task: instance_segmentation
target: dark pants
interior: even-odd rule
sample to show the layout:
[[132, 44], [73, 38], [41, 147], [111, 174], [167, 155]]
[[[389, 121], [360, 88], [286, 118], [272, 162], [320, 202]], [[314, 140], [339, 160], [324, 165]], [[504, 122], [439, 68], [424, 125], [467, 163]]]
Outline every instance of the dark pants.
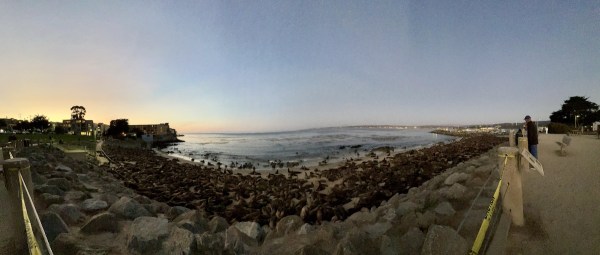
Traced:
[[537, 149], [537, 145], [528, 145], [528, 149], [531, 154], [537, 159], [538, 158]]

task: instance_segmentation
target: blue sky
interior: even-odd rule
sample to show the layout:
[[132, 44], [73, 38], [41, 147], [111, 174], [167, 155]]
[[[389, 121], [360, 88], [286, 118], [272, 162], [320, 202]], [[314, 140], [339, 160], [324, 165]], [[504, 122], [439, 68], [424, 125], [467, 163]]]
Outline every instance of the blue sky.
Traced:
[[538, 120], [546, 120], [569, 96], [587, 96], [593, 102], [600, 103], [600, 1], [376, 1], [279, 1], [1, 1], [0, 6], [0, 75], [1, 103], [0, 116], [27, 118], [36, 114], [44, 114], [56, 121], [69, 118], [69, 107], [80, 104], [87, 108], [87, 118], [103, 123], [118, 118], [128, 118], [132, 124], [168, 122], [181, 132], [273, 131], [344, 125], [385, 124], [413, 125], [436, 124], [461, 125], [521, 121], [526, 113]]

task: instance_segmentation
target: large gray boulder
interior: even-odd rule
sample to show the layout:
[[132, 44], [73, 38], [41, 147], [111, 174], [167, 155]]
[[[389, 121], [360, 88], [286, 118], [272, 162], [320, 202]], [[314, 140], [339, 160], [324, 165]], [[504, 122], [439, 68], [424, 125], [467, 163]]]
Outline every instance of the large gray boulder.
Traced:
[[419, 253], [424, 242], [425, 236], [419, 228], [411, 228], [401, 237], [398, 243], [400, 248], [399, 250], [399, 254], [406, 255], [415, 254]]
[[468, 247], [466, 242], [464, 238], [459, 235], [453, 228], [446, 226], [435, 225], [431, 225], [428, 230], [427, 234], [425, 238], [421, 252], [422, 255], [433, 255], [437, 254], [460, 255], [468, 253]]
[[258, 243], [256, 239], [251, 238], [245, 234], [241, 232], [238, 228], [232, 226], [227, 229], [225, 233], [226, 237], [224, 245], [225, 245], [225, 250], [233, 252], [235, 254], [249, 254], [252, 248], [258, 246]]
[[222, 217], [218, 216], [216, 216], [212, 218], [208, 224], [208, 228], [211, 233], [216, 233], [224, 231], [229, 227], [227, 220]]
[[135, 219], [139, 217], [146, 216], [152, 216], [150, 212], [149, 212], [140, 204], [136, 201], [128, 197], [120, 197], [122, 198], [110, 206], [109, 211], [113, 213], [119, 217], [127, 219]]
[[86, 193], [85, 193], [81, 191], [67, 191], [64, 196], [64, 199], [68, 201], [78, 200], [82, 200], [86, 198], [87, 197]]
[[471, 177], [469, 174], [456, 172], [452, 174], [445, 179], [444, 184], [450, 186], [456, 183], [463, 182], [464, 182], [470, 178]]
[[446, 201], [443, 202], [438, 204], [434, 210], [436, 214], [438, 214], [444, 216], [453, 216], [456, 212], [450, 203]]
[[166, 216], [170, 219], [174, 219], [180, 215], [186, 212], [192, 211], [191, 209], [181, 206], [173, 206], [175, 207], [171, 207], [167, 212]]
[[419, 208], [419, 205], [411, 201], [405, 201], [407, 202], [400, 203], [396, 209], [396, 213], [398, 217], [402, 217], [407, 214], [415, 211]]
[[54, 195], [63, 196], [65, 192], [57, 186], [53, 185], [43, 184], [45, 185], [37, 186], [35, 187], [35, 191], [39, 193], [48, 193]]
[[353, 228], [341, 239], [336, 248], [334, 254], [337, 255], [349, 255], [372, 254], [380, 254], [379, 248], [380, 249], [379, 245], [375, 244], [369, 237], [367, 233], [355, 228]]
[[60, 196], [47, 193], [44, 193], [39, 196], [39, 201], [46, 207], [47, 207], [53, 204], [56, 204], [64, 202], [64, 199]]
[[193, 234], [188, 230], [177, 227], [172, 227], [171, 231], [167, 240], [163, 244], [163, 254], [178, 254], [183, 255], [196, 254], [196, 250], [197, 246], [196, 244], [196, 240]]
[[75, 225], [81, 222], [85, 219], [85, 215], [84, 214], [80, 212], [79, 207], [73, 204], [54, 204], [49, 207], [49, 210], [58, 213], [65, 222], [70, 225]]
[[83, 211], [88, 212], [96, 212], [108, 208], [108, 203], [105, 201], [98, 199], [93, 198], [89, 199], [86, 199], [81, 205]]
[[59, 234], [64, 233], [68, 233], [69, 229], [67, 225], [57, 213], [53, 212], [45, 212], [40, 215], [40, 220], [41, 222], [49, 242], [52, 242]]
[[50, 178], [52, 179], [48, 179], [46, 183], [48, 185], [52, 185], [57, 187], [64, 191], [67, 191], [71, 189], [71, 183], [65, 178]]
[[261, 242], [263, 237], [263, 230], [259, 224], [255, 222], [239, 222], [233, 225], [233, 226], [237, 228], [240, 231], [249, 237], [257, 241], [257, 242]]
[[277, 224], [274, 230], [269, 233], [265, 238], [265, 240], [267, 240], [277, 238], [290, 233], [296, 232], [303, 224], [304, 223], [300, 217], [296, 215], [291, 215], [289, 216], [283, 217]]
[[118, 232], [119, 229], [117, 217], [113, 214], [108, 212], [104, 212], [93, 216], [87, 221], [81, 229], [81, 232], [86, 233], [114, 232]]
[[163, 241], [168, 237], [169, 233], [168, 220], [159, 218], [142, 216], [135, 219], [132, 223], [126, 238], [127, 248], [130, 253], [135, 254], [157, 254], [161, 249]]
[[203, 234], [194, 236], [196, 237], [197, 250], [198, 254], [215, 255], [220, 255], [227, 254], [224, 249], [225, 243], [224, 232], [216, 234], [214, 233], [204, 232]]
[[454, 183], [451, 187], [447, 188], [443, 188], [438, 191], [443, 196], [449, 199], [459, 200], [463, 198], [464, 198], [466, 191], [467, 193], [467, 188], [464, 186], [458, 183]]
[[377, 219], [377, 215], [374, 213], [372, 213], [367, 210], [363, 210], [355, 213], [348, 217], [347, 220], [354, 223], [358, 225], [374, 223]]

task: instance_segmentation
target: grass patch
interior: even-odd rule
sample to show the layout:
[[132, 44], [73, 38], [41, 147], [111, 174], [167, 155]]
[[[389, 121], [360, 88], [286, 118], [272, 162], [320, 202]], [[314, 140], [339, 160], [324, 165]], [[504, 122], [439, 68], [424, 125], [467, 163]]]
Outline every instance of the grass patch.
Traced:
[[[88, 143], [94, 143], [94, 136], [84, 136], [65, 134], [16, 134], [17, 140], [28, 139], [34, 142], [39, 141], [43, 143], [47, 143], [51, 141], [57, 144], [60, 139], [66, 144], [77, 144], [81, 143], [82, 145]], [[0, 143], [4, 143], [8, 142], [8, 137], [9, 139], [10, 134], [2, 133], [4, 134], [0, 134]]]

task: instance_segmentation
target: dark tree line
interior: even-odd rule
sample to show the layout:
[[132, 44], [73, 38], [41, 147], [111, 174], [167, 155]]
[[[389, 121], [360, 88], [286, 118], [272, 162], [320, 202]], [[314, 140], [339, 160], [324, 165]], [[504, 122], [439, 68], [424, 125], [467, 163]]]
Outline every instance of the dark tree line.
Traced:
[[107, 135], [116, 138], [121, 138], [125, 136], [129, 132], [129, 128], [128, 119], [117, 119], [115, 120], [111, 120], [109, 128], [107, 131]]
[[577, 125], [590, 125], [594, 122], [600, 120], [600, 113], [598, 104], [593, 102], [589, 101], [587, 97], [577, 96], [573, 96], [566, 100], [565, 100], [560, 110], [553, 112], [550, 116], [551, 122], [557, 123], [561, 123], [569, 125], [574, 125], [577, 118]]

